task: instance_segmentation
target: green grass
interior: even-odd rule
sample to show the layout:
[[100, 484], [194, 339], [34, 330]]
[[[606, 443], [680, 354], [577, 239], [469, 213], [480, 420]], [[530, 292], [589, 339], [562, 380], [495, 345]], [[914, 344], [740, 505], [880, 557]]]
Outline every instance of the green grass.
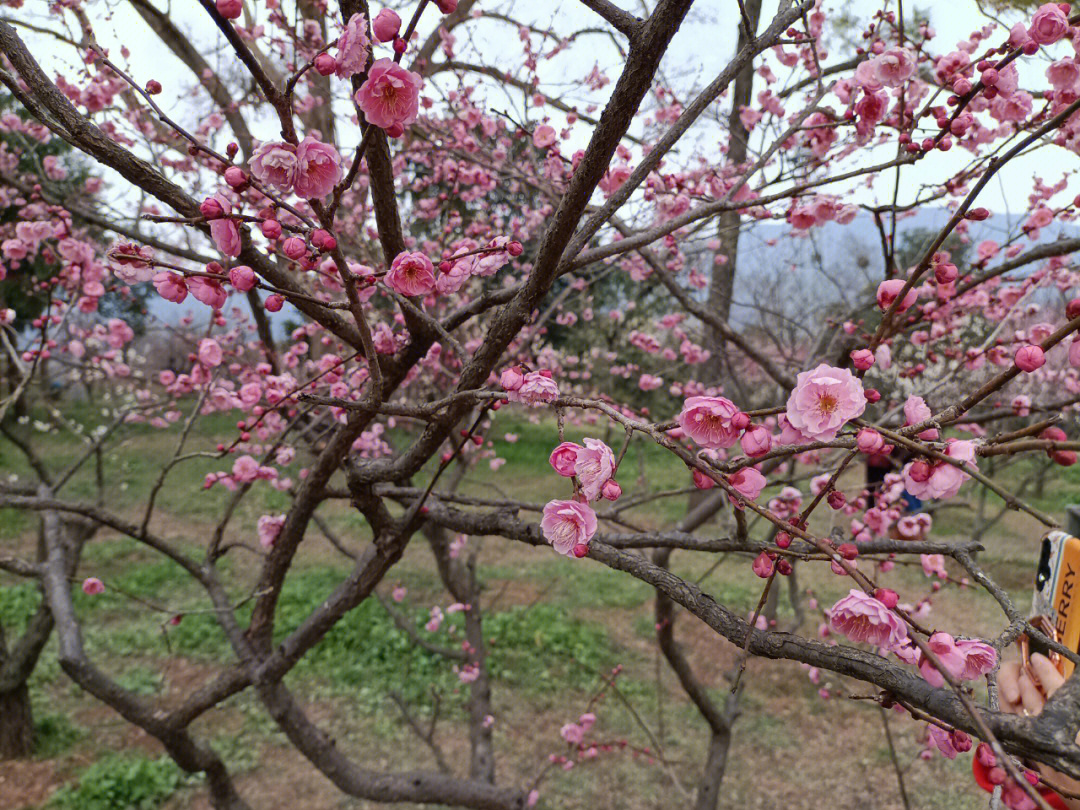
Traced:
[[0, 586], [0, 623], [9, 637], [17, 636], [25, 631], [28, 620], [37, 610], [41, 601], [41, 592], [36, 583], [28, 582], [22, 582], [12, 585]]
[[140, 756], [107, 755], [88, 767], [80, 776], [76, 784], [62, 788], [54, 794], [46, 806], [52, 810], [156, 810], [189, 780], [171, 759], [164, 757], [154, 760]]
[[56, 758], [64, 754], [88, 734], [85, 728], [75, 725], [67, 715], [59, 713], [49, 713], [35, 717], [34, 723], [35, 729], [35, 742], [34, 753], [36, 757], [44, 759]]

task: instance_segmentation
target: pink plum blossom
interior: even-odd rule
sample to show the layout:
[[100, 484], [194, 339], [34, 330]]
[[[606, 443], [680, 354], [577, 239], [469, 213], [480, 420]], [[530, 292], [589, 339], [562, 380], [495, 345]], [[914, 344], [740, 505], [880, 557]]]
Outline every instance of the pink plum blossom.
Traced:
[[553, 500], [544, 507], [541, 528], [545, 538], [559, 553], [568, 556], [584, 556], [574, 550], [584, 545], [586, 552], [589, 543], [596, 532], [598, 524], [596, 514], [588, 505], [572, 500]]
[[787, 421], [797, 430], [811, 439], [825, 441], [833, 439], [844, 424], [864, 412], [867, 402], [861, 382], [848, 370], [821, 364], [815, 368], [797, 375], [796, 385], [789, 396], [786, 409]]

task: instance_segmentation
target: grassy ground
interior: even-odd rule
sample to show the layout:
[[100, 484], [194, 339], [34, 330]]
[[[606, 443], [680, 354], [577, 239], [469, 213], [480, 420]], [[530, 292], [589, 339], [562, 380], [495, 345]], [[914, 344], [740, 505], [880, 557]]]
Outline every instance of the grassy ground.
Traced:
[[[569, 561], [542, 550], [491, 538], [480, 541], [487, 630], [491, 641], [500, 781], [521, 784], [542, 770], [549, 754], [564, 752], [557, 730], [584, 711], [606, 672], [622, 664], [617, 695], [609, 693], [598, 709], [597, 738], [630, 745], [546, 780], [540, 802], [550, 808], [664, 808], [685, 806], [708, 741], [697, 718], [654, 650], [651, 594], [647, 587], [593, 563]], [[901, 808], [880, 711], [846, 697], [870, 692], [866, 687], [825, 677], [815, 686], [796, 663], [754, 661], [747, 666], [746, 688], [720, 800], [721, 808]], [[408, 730], [390, 694], [395, 693], [425, 722], [438, 707], [437, 739], [452, 764], [467, 758], [457, 677], [448, 663], [413, 647], [375, 602], [352, 611], [288, 678], [288, 683], [349, 754], [375, 768], [434, 767], [430, 752]], [[74, 687], [59, 671], [51, 645], [32, 680], [40, 749], [32, 761], [0, 764], [0, 806], [98, 810], [208, 807], [201, 784], [176, 769], [153, 740]], [[155, 699], [175, 702], [208, 679], [231, 656], [199, 590], [172, 564], [127, 540], [102, 532], [86, 548], [79, 576], [101, 576], [109, 588], [101, 597], [76, 596], [92, 658], [128, 688]], [[254, 808], [301, 807], [312, 810], [368, 806], [342, 796], [292, 749], [250, 695], [244, 693], [199, 719], [194, 730], [222, 753]], [[553, 426], [529, 423], [519, 412], [501, 413], [492, 437], [517, 434], [516, 443], [498, 442], [506, 464], [495, 473], [484, 464], [463, 491], [488, 497], [500, 493], [540, 503], [566, 493], [566, 485], [546, 467]], [[913, 808], [975, 808], [986, 802], [969, 777], [970, 759], [919, 761], [918, 727], [898, 716], [891, 723]], [[132, 425], [101, 462], [110, 507], [138, 520], [163, 459], [172, 455], [175, 437]], [[196, 459], [176, 467], [161, 492], [154, 529], [193, 548], [203, 547], [228, 492], [199, 490], [205, 474], [225, 467], [213, 459]], [[317, 532], [306, 540], [282, 596], [278, 632], [287, 632], [318, 604], [348, 569]], [[1024, 516], [1010, 514], [985, 537], [984, 563], [1025, 604], [1040, 528]], [[674, 555], [673, 567], [735, 610], [751, 612], [762, 590], [746, 559], [682, 555]], [[988, 596], [949, 587], [934, 596], [933, 624], [958, 634], [985, 635], [1001, 630], [1002, 617]], [[676, 630], [702, 680], [722, 699], [738, 652], [698, 622], [683, 616]], [[677, 460], [659, 449], [633, 444], [619, 476], [628, 495], [683, 487], [689, 477]], [[404, 607], [421, 628], [432, 604], [448, 604], [423, 545], [416, 543], [391, 576], [410, 590]], [[285, 510], [287, 497], [261, 485], [237, 512], [227, 539], [253, 541], [256, 517]], [[0, 574], [0, 620], [16, 629], [37, 606], [37, 589]], [[0, 510], [0, 548], [27, 550], [35, 543], [35, 517]], [[629, 523], [646, 528], [669, 526], [683, 514], [686, 498], [678, 497], [630, 510]], [[827, 606], [848, 589], [843, 580], [818, 569], [799, 571], [799, 585]], [[932, 594], [921, 568], [899, 566], [888, 580], [908, 601]], [[81, 454], [79, 442], [41, 435], [34, 439], [55, 471]], [[198, 424], [187, 449], [209, 449], [230, 433], [232, 420], [221, 416]], [[239, 597], [257, 569], [257, 560], [242, 550], [228, 557], [224, 571]], [[975, 512], [959, 508], [938, 515], [935, 534], [943, 538], [968, 536]], [[365, 538], [364, 522], [340, 504], [327, 511], [328, 522], [358, 546]], [[1078, 481], [1074, 468], [1048, 486], [1038, 505], [1058, 514]], [[25, 474], [23, 461], [9, 444], [0, 442], [0, 475]], [[79, 498], [93, 498], [93, 464], [70, 485]], [[782, 626], [794, 616], [785, 595], [777, 612]], [[801, 631], [813, 633], [821, 615], [811, 611]], [[177, 627], [167, 621], [178, 612], [186, 614]]]

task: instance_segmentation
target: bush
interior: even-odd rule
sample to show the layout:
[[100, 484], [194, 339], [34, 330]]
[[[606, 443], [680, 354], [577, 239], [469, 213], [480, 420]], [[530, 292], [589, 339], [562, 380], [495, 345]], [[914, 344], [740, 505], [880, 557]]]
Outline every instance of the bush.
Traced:
[[110, 755], [93, 764], [84, 771], [75, 786], [66, 786], [54, 794], [47, 807], [58, 810], [156, 810], [185, 783], [186, 776], [172, 760], [164, 756], [155, 760], [144, 757]]

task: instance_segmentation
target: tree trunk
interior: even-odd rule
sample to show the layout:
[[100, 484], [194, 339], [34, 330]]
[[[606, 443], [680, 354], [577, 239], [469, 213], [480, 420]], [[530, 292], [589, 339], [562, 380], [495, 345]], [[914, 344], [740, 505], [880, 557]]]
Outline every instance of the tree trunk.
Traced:
[[[706, 306], [725, 321], [729, 320], [736, 274], [741, 218], [739, 211], [725, 211], [718, 217], [717, 232], [721, 245], [716, 257], [723, 263], [713, 265]], [[754, 76], [753, 64], [751, 59], [736, 76], [733, 89], [732, 108], [728, 117], [728, 150], [725, 158], [730, 165], [741, 165], [747, 161], [749, 132], [743, 124], [740, 114], [741, 108], [751, 104]], [[715, 384], [722, 381], [730, 369], [726, 368], [726, 341], [721, 332], [713, 327], [708, 327], [706, 331], [707, 347], [711, 353], [707, 368]], [[761, 0], [748, 0], [743, 4], [749, 29], [736, 17], [739, 28], [738, 49], [746, 47], [750, 37], [756, 35], [762, 4]]]
[[34, 729], [29, 692], [24, 682], [9, 692], [0, 693], [0, 760], [19, 759], [29, 757], [33, 751], [34, 737]]

